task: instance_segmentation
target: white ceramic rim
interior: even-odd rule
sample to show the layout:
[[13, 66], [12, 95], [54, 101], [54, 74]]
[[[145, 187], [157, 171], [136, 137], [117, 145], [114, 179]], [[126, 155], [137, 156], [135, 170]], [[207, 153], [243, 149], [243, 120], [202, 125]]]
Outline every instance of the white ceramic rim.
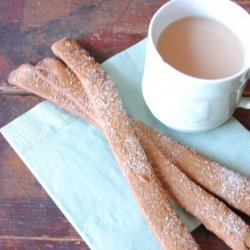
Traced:
[[[156, 12], [152, 18], [149, 25], [148, 32], [148, 37], [149, 41], [153, 46], [156, 54], [161, 58], [162, 62], [166, 64], [170, 67], [177, 73], [189, 79], [193, 84], [202, 85], [208, 85], [215, 84], [213, 85], [220, 84], [218, 85], [225, 83], [223, 82], [228, 82], [234, 79], [243, 75], [243, 78], [246, 78], [247, 81], [250, 77], [250, 65], [246, 65], [238, 72], [234, 74], [227, 77], [215, 79], [207, 79], [191, 76], [180, 71], [179, 71], [169, 64], [164, 61], [163, 60], [156, 48], [152, 37], [152, 30], [155, 20], [160, 13], [168, 6], [178, 1], [185, 1], [183, 0], [170, 0], [170, 1], [161, 6]], [[234, 7], [240, 8], [242, 12], [246, 15], [248, 15], [250, 20], [250, 18], [249, 13], [243, 8], [239, 5], [232, 1], [228, 0], [217, 0], [219, 1], [223, 1], [231, 4], [236, 6]]]

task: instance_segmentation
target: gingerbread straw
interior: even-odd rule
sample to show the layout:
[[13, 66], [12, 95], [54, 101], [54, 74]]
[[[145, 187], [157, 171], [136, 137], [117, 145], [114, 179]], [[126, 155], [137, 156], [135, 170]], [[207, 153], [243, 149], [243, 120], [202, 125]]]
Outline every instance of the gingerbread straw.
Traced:
[[[218, 163], [208, 159], [200, 154], [168, 137], [145, 125], [143, 129], [154, 141], [161, 149], [167, 158], [171, 160], [175, 164], [190, 178], [197, 183], [226, 202], [226, 203], [248, 215], [250, 215], [250, 182], [249, 178], [232, 171]], [[37, 65], [36, 68], [41, 77], [46, 77], [46, 81], [54, 82], [53, 87], [65, 93], [70, 99], [74, 99], [77, 104], [83, 109], [91, 114], [92, 119], [97, 119], [86, 95], [85, 91], [80, 82], [74, 74], [61, 62], [53, 58], [46, 58]], [[98, 120], [94, 123], [98, 125]], [[78, 97], [82, 95], [82, 99]]]
[[[200, 220], [206, 227], [212, 231], [219, 237], [225, 241], [228, 245], [234, 249], [246, 249], [244, 244], [247, 240], [248, 230], [248, 226], [237, 216], [222, 203], [206, 192], [198, 186], [187, 177], [175, 166], [164, 157], [152, 142], [147, 141], [148, 134], [144, 128], [142, 127], [147, 126], [142, 123], [134, 120], [133, 125], [151, 162], [153, 162], [154, 170], [158, 172], [159, 177], [166, 187], [166, 190], [169, 190], [176, 201], [180, 205]], [[71, 90], [75, 88], [72, 78], [62, 72], [66, 69], [66, 66], [57, 60], [53, 59], [47, 59], [40, 62], [38, 68], [42, 68], [42, 77], [50, 83], [50, 88], [57, 86], [53, 91], [44, 89], [42, 85], [39, 89], [39, 83], [41, 86], [41, 80], [40, 78], [38, 84], [32, 84], [33, 88], [32, 90], [29, 84], [28, 89], [37, 94], [44, 96], [49, 93], [57, 93], [59, 88], [73, 100], [75, 100], [74, 95]], [[19, 73], [23, 77], [15, 82], [22, 87], [27, 88], [27, 82], [30, 82], [30, 75]], [[55, 102], [61, 106], [61, 103], [64, 104], [64, 99], [60, 104], [60, 100], [57, 98]], [[65, 82], [72, 82], [69, 86]], [[38, 80], [38, 77], [33, 77], [34, 82], [34, 78]], [[33, 74], [38, 73], [33, 70]], [[87, 117], [92, 116], [89, 113]], [[43, 74], [46, 70], [47, 74]], [[24, 69], [21, 66], [21, 71]], [[44, 84], [47, 88], [47, 83]], [[56, 75], [62, 75], [59, 77]], [[65, 107], [67, 109], [73, 109]]]
[[146, 220], [164, 249], [198, 249], [198, 247], [188, 230], [181, 221], [171, 204], [161, 184], [156, 176], [148, 159], [140, 144], [138, 139], [133, 130], [123, 107], [114, 83], [111, 79], [85, 50], [82, 50], [78, 44], [74, 41], [69, 39], [64, 39], [52, 45], [53, 52], [63, 59], [71, 69], [78, 77], [84, 87], [89, 99], [93, 106], [100, 123], [99, 123], [107, 139], [124, 176], [128, 182]]
[[[245, 249], [245, 242], [248, 236], [249, 232], [248, 226], [236, 215], [221, 202], [205, 191], [193, 182], [187, 177], [173, 164], [166, 158], [154, 144], [152, 141], [148, 141], [149, 135], [146, 125], [133, 119], [133, 126], [137, 134], [148, 157], [153, 164], [153, 169], [158, 171], [159, 177], [164, 178], [161, 180], [165, 185], [165, 189], [171, 191], [173, 197], [181, 207], [185, 209], [197, 218], [210, 230], [234, 249]], [[37, 64], [36, 68], [39, 75], [44, 78], [44, 80], [50, 83], [51, 87], [58, 91], [64, 92], [69, 99], [73, 100], [82, 107], [91, 106], [85, 104], [89, 102], [78, 80], [63, 63], [53, 58], [47, 58]], [[74, 96], [83, 96], [78, 102]]]

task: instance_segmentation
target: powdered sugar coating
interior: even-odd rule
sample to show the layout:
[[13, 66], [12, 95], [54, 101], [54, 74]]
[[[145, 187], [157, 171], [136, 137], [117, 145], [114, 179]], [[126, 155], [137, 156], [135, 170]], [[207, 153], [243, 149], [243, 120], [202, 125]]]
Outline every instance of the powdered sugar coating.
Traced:
[[86, 115], [89, 112], [84, 113], [78, 108], [77, 104], [66, 97], [62, 92], [54, 91], [50, 84], [42, 79], [38, 74], [36, 74], [35, 68], [31, 65], [27, 64], [23, 64], [18, 68], [16, 70], [12, 71], [8, 79], [10, 83], [20, 87], [33, 93], [45, 99], [51, 100], [53, 102], [57, 104], [61, 107], [72, 113], [77, 116], [80, 116], [85, 119], [93, 123], [92, 118]]
[[139, 122], [138, 126], [145, 130], [152, 139], [162, 150], [167, 158], [168, 158], [180, 168], [184, 173], [203, 187], [219, 197], [231, 206], [243, 212], [248, 215], [250, 215], [250, 181], [248, 177], [239, 174], [214, 161], [210, 160], [191, 149], [173, 140], [167, 136], [160, 133], [153, 129], [147, 127]]
[[141, 127], [135, 127], [135, 130], [149, 158], [154, 164], [154, 169], [161, 180], [169, 190], [175, 201], [182, 207], [201, 221], [207, 228], [213, 232], [220, 238], [224, 240], [228, 245], [234, 249], [247, 249], [245, 241], [249, 235], [249, 226], [223, 203], [214, 197], [192, 181], [172, 163], [169, 159], [164, 156], [159, 148], [155, 146], [153, 141], [148, 138], [150, 138], [149, 134], [145, 133]]
[[35, 68], [37, 69], [37, 73], [40, 73], [41, 77], [42, 77], [47, 81], [49, 82], [52, 87], [58, 90], [63, 93], [75, 102], [89, 113], [94, 112], [89, 102], [86, 102], [87, 98], [86, 92], [83, 89], [78, 80], [71, 70], [58, 60], [53, 58], [45, 58], [45, 59], [38, 63]]
[[[228, 226], [226, 231], [233, 233], [231, 234], [235, 234], [240, 231], [242, 236], [242, 230], [240, 230], [240, 225], [237, 225], [237, 222], [236, 224], [233, 216], [230, 216], [230, 219], [228, 223], [227, 224]], [[170, 221], [168, 222], [172, 224], [171, 225], [176, 226], [176, 221], [174, 224], [173, 220], [169, 220], [169, 216], [166, 216], [165, 219], [166, 221]], [[133, 137], [130, 137], [125, 140], [128, 145], [130, 145], [131, 142], [133, 142]], [[148, 181], [147, 177], [146, 180], [142, 175], [142, 179], [141, 179], [144, 183], [148, 182]], [[182, 150], [176, 150], [175, 155], [175, 157], [180, 154], [180, 151]], [[170, 139], [167, 140], [169, 144], [172, 144], [173, 141]], [[174, 234], [175, 232], [174, 228], [172, 229], [171, 230], [171, 234]], [[168, 231], [171, 227], [169, 224], [165, 226], [168, 228]], [[180, 182], [184, 182], [184, 178], [180, 178]], [[208, 161], [204, 162], [207, 164], [210, 162]], [[150, 202], [150, 199], [147, 200]], [[205, 210], [208, 211], [209, 211], [209, 209]], [[224, 221], [222, 220], [217, 220], [220, 221]], [[203, 200], [203, 196], [201, 199]], [[187, 188], [188, 190], [188, 185]], [[221, 218], [223, 218], [222, 216]]]
[[[111, 79], [92, 58], [88, 55], [86, 51], [82, 50], [76, 42], [70, 39], [63, 39], [52, 46], [53, 52], [66, 62], [73, 72], [77, 75], [84, 87], [99, 119], [103, 130], [118, 161], [124, 174], [127, 179], [144, 214], [147, 220], [163, 247], [173, 249], [183, 249], [184, 245], [188, 249], [198, 249], [197, 245], [194, 241], [186, 228], [177, 217], [176, 213], [169, 202], [163, 189], [155, 175], [139, 142], [131, 127], [130, 122], [124, 110], [113, 81]], [[168, 223], [161, 218], [169, 217]], [[174, 233], [171, 231], [174, 227], [176, 231]]]

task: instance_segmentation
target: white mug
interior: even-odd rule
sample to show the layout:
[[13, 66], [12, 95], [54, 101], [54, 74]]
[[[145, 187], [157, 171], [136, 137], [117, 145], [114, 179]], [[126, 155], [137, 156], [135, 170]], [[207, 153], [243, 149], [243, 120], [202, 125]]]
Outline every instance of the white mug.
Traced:
[[[142, 83], [142, 90], [145, 101], [154, 116], [167, 126], [180, 131], [187, 132], [195, 132], [202, 131], [214, 128], [223, 123], [231, 117], [235, 109], [239, 106], [249, 108], [250, 102], [250, 98], [242, 99], [242, 93], [247, 81], [250, 77], [250, 16], [245, 10], [232, 1], [226, 0], [172, 0], [163, 5], [156, 13], [153, 17], [149, 26], [144, 73]], [[164, 61], [157, 50], [157, 42], [161, 33], [168, 25], [177, 20], [189, 16], [202, 16], [214, 19], [224, 24], [232, 30], [240, 40], [244, 48], [245, 56], [245, 61], [243, 66], [240, 71], [233, 75], [223, 78], [210, 80], [193, 77], [183, 73], [175, 69]]]

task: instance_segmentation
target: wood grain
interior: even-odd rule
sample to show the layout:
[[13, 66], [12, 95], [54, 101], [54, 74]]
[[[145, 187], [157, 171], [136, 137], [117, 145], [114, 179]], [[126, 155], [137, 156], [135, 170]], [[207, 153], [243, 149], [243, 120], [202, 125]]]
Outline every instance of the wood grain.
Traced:
[[[7, 78], [10, 71], [22, 63], [28, 62], [33, 64], [47, 56], [52, 56], [50, 45], [55, 41], [66, 36], [71, 36], [75, 38], [101, 62], [120, 51], [134, 44], [146, 36], [149, 22], [154, 13], [166, 0], [131, 0], [117, 1], [113, 0], [97, 1], [90, 0], [86, 1], [70, 0], [45, 0], [41, 1], [31, 0], [2, 0], [0, 11], [0, 85], [6, 89]], [[80, 249], [87, 250], [88, 248], [47, 194], [0, 134], [0, 250], [17, 249]], [[17, 94], [13, 95], [0, 95], [0, 128], [38, 103], [42, 100], [34, 96], [21, 96]], [[229, 249], [221, 241], [203, 227], [199, 227], [193, 234], [202, 249], [224, 250]], [[238, 109], [234, 115], [250, 130], [250, 119], [249, 111]], [[237, 0], [238, 3], [250, 13], [250, 1]], [[246, 93], [250, 93], [249, 83]]]

